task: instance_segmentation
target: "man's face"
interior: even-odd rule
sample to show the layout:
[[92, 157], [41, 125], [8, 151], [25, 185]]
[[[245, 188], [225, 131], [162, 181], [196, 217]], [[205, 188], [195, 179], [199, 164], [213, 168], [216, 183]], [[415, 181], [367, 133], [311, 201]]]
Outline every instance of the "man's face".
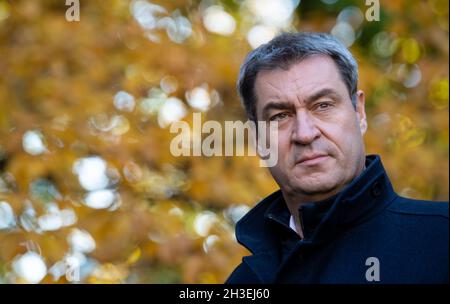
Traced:
[[255, 90], [257, 99], [256, 112], [257, 120], [278, 121], [278, 162], [275, 166], [270, 168], [271, 173], [282, 190], [288, 193], [305, 196], [313, 200], [320, 199], [336, 193], [360, 173], [364, 167], [365, 155], [363, 137], [367, 127], [364, 106], [364, 94], [360, 90], [357, 95], [357, 110], [353, 107], [347, 88], [341, 77], [337, 67], [333, 60], [329, 56], [314, 55], [292, 65], [287, 71], [280, 69], [259, 72], [255, 84]]

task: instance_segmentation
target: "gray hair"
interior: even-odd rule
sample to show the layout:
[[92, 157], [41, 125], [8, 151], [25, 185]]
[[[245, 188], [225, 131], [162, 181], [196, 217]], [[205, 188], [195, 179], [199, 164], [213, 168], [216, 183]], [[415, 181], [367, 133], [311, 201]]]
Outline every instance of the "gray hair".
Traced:
[[248, 54], [240, 69], [237, 87], [242, 103], [250, 120], [256, 121], [256, 95], [254, 91], [254, 86], [258, 73], [263, 70], [287, 69], [294, 64], [312, 55], [326, 55], [331, 57], [336, 64], [343, 80], [348, 90], [353, 105], [356, 110], [356, 96], [358, 77], [358, 66], [355, 59], [346, 47], [338, 40], [330, 34], [322, 33], [284, 33], [279, 35], [267, 43], [260, 46]]

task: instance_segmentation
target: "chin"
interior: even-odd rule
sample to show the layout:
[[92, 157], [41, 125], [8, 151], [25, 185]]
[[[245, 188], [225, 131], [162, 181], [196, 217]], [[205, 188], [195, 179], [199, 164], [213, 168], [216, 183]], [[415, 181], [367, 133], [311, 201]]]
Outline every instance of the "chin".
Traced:
[[300, 190], [302, 192], [307, 194], [324, 193], [330, 192], [334, 190], [337, 186], [336, 182], [331, 180], [327, 180], [307, 179], [309, 180], [299, 181], [299, 182], [296, 186], [296, 188]]

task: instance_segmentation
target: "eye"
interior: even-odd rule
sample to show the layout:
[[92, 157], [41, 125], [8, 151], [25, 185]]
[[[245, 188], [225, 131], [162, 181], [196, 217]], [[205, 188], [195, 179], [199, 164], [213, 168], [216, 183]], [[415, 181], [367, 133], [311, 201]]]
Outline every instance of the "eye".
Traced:
[[283, 120], [288, 117], [288, 114], [284, 112], [280, 113], [274, 115], [270, 117], [270, 121], [278, 121]]
[[321, 102], [317, 104], [316, 109], [323, 110], [325, 110], [331, 107], [332, 105], [331, 103], [327, 102]]

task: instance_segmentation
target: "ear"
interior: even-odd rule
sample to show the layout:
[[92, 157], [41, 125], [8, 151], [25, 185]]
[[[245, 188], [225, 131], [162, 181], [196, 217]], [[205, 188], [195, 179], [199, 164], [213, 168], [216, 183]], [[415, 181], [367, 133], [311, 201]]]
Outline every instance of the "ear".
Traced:
[[365, 95], [363, 91], [362, 90], [358, 90], [356, 94], [357, 95], [356, 106], [357, 117], [359, 122], [361, 133], [363, 136], [366, 132], [368, 127], [366, 115], [365, 110]]

